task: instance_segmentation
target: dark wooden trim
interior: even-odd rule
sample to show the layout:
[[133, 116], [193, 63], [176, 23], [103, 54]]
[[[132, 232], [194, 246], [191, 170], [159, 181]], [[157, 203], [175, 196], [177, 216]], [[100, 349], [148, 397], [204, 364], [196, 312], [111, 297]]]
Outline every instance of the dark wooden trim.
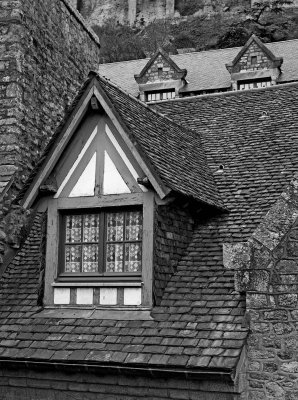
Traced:
[[118, 152], [108, 137], [106, 137], [107, 151], [107, 152], [119, 173], [131, 192], [142, 192], [142, 191], [137, 183], [126, 165], [120, 156]]
[[43, 181], [49, 176], [56, 163], [69, 142], [70, 139], [77, 128], [79, 124], [82, 120], [87, 111], [89, 102], [94, 93], [94, 81], [92, 80], [89, 84], [84, 93], [65, 124], [57, 140], [56, 145], [47, 157], [45, 163], [44, 161], [43, 167], [34, 179], [21, 202], [21, 205], [25, 208], [30, 208], [38, 193], [38, 190]]
[[63, 198], [57, 198], [57, 206], [59, 210], [84, 209], [110, 207], [117, 207], [139, 205], [143, 205], [143, 193], [131, 193], [133, 194], [128, 194], [106, 195], [85, 197]]
[[155, 169], [143, 151], [139, 146], [132, 142], [129, 132], [112, 103], [111, 102], [100, 86], [98, 82], [94, 81], [94, 95], [95, 95], [114, 125], [134, 157], [144, 172], [148, 177], [153, 186], [161, 198], [165, 197], [169, 194], [171, 190], [165, 186]]

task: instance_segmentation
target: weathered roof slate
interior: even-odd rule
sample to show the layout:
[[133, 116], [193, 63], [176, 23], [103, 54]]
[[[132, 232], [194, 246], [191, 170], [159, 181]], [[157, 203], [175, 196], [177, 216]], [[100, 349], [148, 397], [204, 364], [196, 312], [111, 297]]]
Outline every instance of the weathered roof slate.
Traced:
[[[202, 265], [201, 272], [196, 272], [197, 267], [193, 264], [186, 275], [184, 270], [189, 263], [187, 257], [168, 287], [162, 306], [153, 309], [151, 320], [124, 320], [76, 318], [46, 318], [38, 314], [37, 302], [41, 262], [40, 249], [43, 240], [42, 229], [43, 214], [39, 213], [36, 217], [30, 234], [22, 249], [5, 271], [0, 283], [0, 359], [21, 360], [46, 360], [50, 362], [75, 362], [135, 365], [163, 367], [169, 369], [178, 367], [191, 369], [204, 368], [230, 370], [235, 367], [247, 332], [241, 326], [243, 311], [243, 299], [233, 290], [233, 277], [231, 272], [225, 272], [217, 266]], [[190, 250], [199, 256], [195, 241]]]
[[156, 112], [143, 103], [128, 95], [122, 90], [97, 74], [96, 79], [115, 108], [121, 119], [125, 124], [133, 138], [141, 147], [160, 176], [163, 182], [170, 188], [175, 191], [203, 202], [221, 208], [222, 204], [212, 175], [209, 169], [199, 133], [194, 132], [178, 124]]
[[[231, 78], [225, 64], [231, 63], [236, 56], [241, 51], [242, 47], [235, 47], [233, 48], [187, 53], [175, 55], [171, 55], [172, 60], [181, 68], [187, 69], [187, 81], [189, 82], [182, 90], [186, 92], [192, 92], [217, 89], [228, 89], [231, 85]], [[138, 85], [133, 76], [139, 73], [150, 59], [146, 59], [136, 60], [105, 64], [99, 65], [98, 72], [109, 79], [134, 96], [138, 97]], [[276, 57], [283, 57], [282, 73], [278, 81], [280, 83], [290, 82], [298, 80], [297, 58], [298, 58], [298, 39], [264, 44]]]
[[[156, 103], [153, 107], [165, 115], [194, 130], [200, 130], [201, 137], [207, 156], [208, 164], [213, 172], [215, 181], [225, 205], [229, 209], [235, 230], [241, 230], [241, 226], [246, 227], [259, 221], [262, 214], [276, 200], [276, 196], [281, 193], [283, 186], [289, 183], [298, 166], [298, 84], [294, 83], [255, 90], [231, 92], [214, 95], [207, 95]], [[220, 164], [224, 167], [223, 172], [218, 171]], [[239, 237], [244, 234], [239, 233]]]
[[[264, 215], [275, 201], [298, 167], [298, 84], [294, 84], [251, 91], [236, 92], [170, 101], [154, 105], [163, 113], [200, 132], [206, 149], [207, 159], [229, 213], [201, 216], [192, 240], [167, 286], [160, 306], [152, 309], [152, 320], [122, 321], [117, 320], [72, 318], [42, 318], [35, 314], [40, 263], [41, 225], [42, 215], [38, 214], [31, 232], [23, 248], [7, 269], [0, 283], [0, 359], [42, 359], [52, 361], [103, 363], [184, 368], [232, 369], [236, 366], [246, 335], [246, 330], [241, 327], [244, 313], [244, 299], [234, 289], [233, 271], [223, 269], [222, 244], [240, 242], [248, 239]], [[224, 166], [223, 172], [217, 169], [220, 164]]]
[[57, 129], [42, 156], [38, 164], [31, 174], [25, 186], [16, 200], [21, 200], [49, 156], [55, 149], [62, 133], [64, 127], [71, 115], [75, 110], [86, 90], [94, 84], [104, 93], [114, 111], [118, 115], [125, 126], [128, 134], [133, 141], [155, 169], [164, 184], [169, 188], [177, 192], [207, 204], [222, 208], [222, 202], [220, 198], [205, 156], [199, 135], [192, 131], [179, 125], [151, 109], [145, 104], [139, 101], [97, 74], [91, 73], [89, 77], [81, 89], [66, 117]]

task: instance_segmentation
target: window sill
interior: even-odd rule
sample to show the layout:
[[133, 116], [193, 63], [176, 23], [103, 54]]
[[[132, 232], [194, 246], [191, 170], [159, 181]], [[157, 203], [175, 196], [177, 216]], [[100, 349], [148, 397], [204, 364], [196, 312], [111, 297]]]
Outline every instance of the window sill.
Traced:
[[54, 287], [141, 287], [143, 284], [143, 282], [137, 282], [129, 281], [131, 282], [123, 281], [118, 281], [120, 280], [113, 282], [110, 281], [106, 282], [68, 282], [70, 281], [56, 282], [52, 283], [53, 288]]
[[87, 307], [81, 308], [67, 307], [58, 307], [52, 308], [46, 308], [40, 312], [34, 315], [39, 318], [64, 318], [68, 319], [79, 318], [83, 318], [105, 320], [120, 320], [118, 321], [131, 320], [133, 321], [138, 320], [153, 320], [150, 314], [151, 310], [148, 308], [137, 309], [132, 307], [128, 308], [95, 308]]

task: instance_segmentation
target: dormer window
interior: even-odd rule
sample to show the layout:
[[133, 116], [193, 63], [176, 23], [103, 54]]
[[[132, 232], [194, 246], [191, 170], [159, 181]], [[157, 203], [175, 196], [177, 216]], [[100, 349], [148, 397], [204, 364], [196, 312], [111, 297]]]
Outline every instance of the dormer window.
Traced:
[[240, 81], [238, 84], [238, 90], [248, 90], [252, 89], [268, 87], [272, 85], [271, 80], [270, 78], [266, 79], [258, 79], [252, 80]]
[[139, 95], [141, 100], [147, 102], [172, 99], [177, 95], [179, 96], [179, 92], [187, 83], [185, 78], [187, 73], [186, 69], [181, 69], [170, 57], [166, 52], [161, 49], [159, 49], [146, 64], [140, 73], [134, 76], [139, 88]]
[[83, 214], [79, 213], [71, 214], [62, 216], [63, 246], [61, 250], [62, 256], [60, 261], [61, 269], [60, 277], [67, 276], [71, 277], [94, 276], [106, 276], [118, 274], [128, 275], [141, 273], [142, 257], [142, 214], [141, 210], [125, 210], [121, 211], [104, 211]]
[[257, 36], [253, 35], [251, 37], [243, 47], [231, 63], [226, 64], [226, 67], [231, 75], [231, 85], [233, 90], [244, 90], [256, 88], [261, 88], [277, 84], [278, 79], [281, 73], [281, 66], [283, 62], [282, 57], [276, 57], [261, 41]]
[[152, 102], [156, 101], [172, 99], [175, 98], [175, 89], [171, 89], [169, 90], [157, 91], [147, 92], [146, 95], [146, 101], [148, 102]]
[[251, 65], [256, 65], [257, 63], [257, 56], [251, 56]]

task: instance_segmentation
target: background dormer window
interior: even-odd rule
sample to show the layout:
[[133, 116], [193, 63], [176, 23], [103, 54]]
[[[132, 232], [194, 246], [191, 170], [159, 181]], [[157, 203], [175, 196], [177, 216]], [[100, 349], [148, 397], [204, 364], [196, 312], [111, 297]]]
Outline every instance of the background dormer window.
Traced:
[[247, 90], [251, 89], [268, 87], [272, 85], [271, 80], [270, 78], [266, 79], [259, 79], [242, 81], [238, 82], [238, 90]]
[[257, 56], [251, 56], [251, 65], [256, 65], [257, 63]]
[[122, 274], [141, 273], [142, 265], [142, 232], [143, 228], [142, 219], [142, 212], [139, 210], [127, 210], [125, 211], [101, 211], [97, 213], [75, 214], [71, 214], [62, 216], [63, 247], [61, 250], [61, 271], [62, 275], [78, 276], [87, 275], [99, 275]]
[[170, 90], [157, 91], [147, 92], [146, 95], [146, 101], [149, 102], [155, 101], [166, 100], [175, 98], [175, 91], [174, 89], [170, 89]]

